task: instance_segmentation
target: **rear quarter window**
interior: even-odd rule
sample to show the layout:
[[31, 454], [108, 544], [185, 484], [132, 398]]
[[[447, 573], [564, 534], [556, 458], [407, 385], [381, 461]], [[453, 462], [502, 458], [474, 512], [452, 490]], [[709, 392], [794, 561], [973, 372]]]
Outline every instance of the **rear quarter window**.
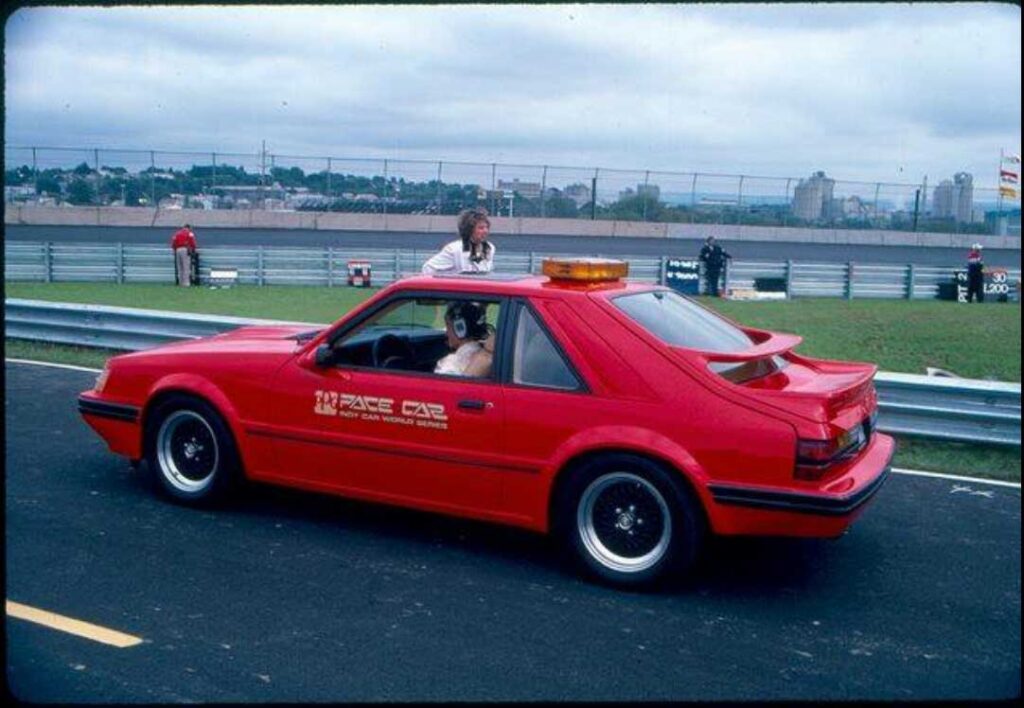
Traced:
[[[723, 353], [739, 352], [752, 348], [756, 344], [746, 333], [715, 313], [671, 291], [651, 291], [616, 297], [611, 301], [615, 306], [655, 336], [670, 345], [703, 351]], [[710, 370], [735, 383], [741, 383], [763, 377], [785, 368], [789, 363], [782, 357], [775, 356], [739, 363], [713, 362], [707, 364]]]
[[620, 296], [613, 299], [612, 303], [628, 316], [661, 340], [671, 345], [712, 352], [737, 352], [751, 348], [755, 344], [743, 331], [712, 312], [671, 291], [651, 291]]

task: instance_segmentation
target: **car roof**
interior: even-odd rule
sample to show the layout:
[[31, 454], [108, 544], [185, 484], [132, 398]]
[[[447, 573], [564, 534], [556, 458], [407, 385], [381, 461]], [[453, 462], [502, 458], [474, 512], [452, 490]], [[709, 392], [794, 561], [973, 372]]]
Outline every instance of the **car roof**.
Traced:
[[431, 290], [505, 296], [541, 297], [557, 299], [583, 297], [589, 294], [621, 294], [661, 289], [657, 284], [643, 282], [633, 282], [626, 280], [592, 282], [552, 281], [550, 277], [539, 275], [513, 275], [503, 274], [473, 275], [420, 275], [404, 278], [394, 283], [391, 287], [403, 290]]

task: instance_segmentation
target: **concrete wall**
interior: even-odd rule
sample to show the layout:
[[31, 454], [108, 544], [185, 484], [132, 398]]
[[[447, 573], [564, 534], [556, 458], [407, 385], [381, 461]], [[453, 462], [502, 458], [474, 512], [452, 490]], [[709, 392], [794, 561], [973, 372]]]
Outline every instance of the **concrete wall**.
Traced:
[[[425, 232], [455, 235], [456, 216], [388, 214], [354, 214], [327, 212], [283, 212], [252, 210], [202, 210], [188, 209], [166, 210], [124, 207], [29, 207], [5, 204], [4, 224], [87, 226], [150, 226], [172, 229], [186, 222], [198, 227]], [[979, 241], [985, 248], [1020, 250], [1022, 241], [1017, 237], [934, 233], [917, 233], [877, 230], [823, 229], [711, 224], [650, 223], [619, 221], [492, 217], [492, 230], [496, 235], [513, 236], [522, 234], [665, 238], [702, 238], [711, 234], [722, 240], [874, 245], [965, 247]]]

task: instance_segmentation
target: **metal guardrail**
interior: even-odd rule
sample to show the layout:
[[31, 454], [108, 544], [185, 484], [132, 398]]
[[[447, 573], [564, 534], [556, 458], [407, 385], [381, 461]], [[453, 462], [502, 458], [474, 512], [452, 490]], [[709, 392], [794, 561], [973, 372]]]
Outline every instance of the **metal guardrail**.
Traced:
[[[211, 270], [236, 269], [239, 284], [268, 285], [276, 284], [330, 286], [347, 284], [347, 264], [350, 259], [370, 262], [373, 284], [387, 284], [408, 273], [416, 273], [435, 250], [289, 247], [224, 247], [200, 248], [200, 279], [208, 283]], [[756, 278], [780, 278], [789, 297], [935, 299], [941, 283], [950, 283], [957, 266], [940, 267], [909, 264], [823, 263], [752, 261], [732, 261], [726, 273], [727, 287], [753, 290]], [[4, 243], [6, 281], [143, 283], [148, 282], [174, 283], [174, 268], [171, 250], [164, 246], [111, 243], [66, 243], [13, 241]], [[542, 258], [567, 254], [503, 252], [496, 261], [496, 273], [540, 273]], [[630, 280], [665, 283], [667, 257], [616, 256], [630, 262]], [[1017, 298], [1015, 283], [1020, 280], [1021, 269], [1010, 269], [1008, 274], [1007, 295]]]
[[253, 324], [309, 324], [311, 328], [324, 326], [322, 324], [209, 315], [72, 303], [58, 303], [11, 298], [5, 299], [5, 334], [7, 338], [129, 351], [137, 351], [173, 342], [210, 336]]
[[[879, 372], [875, 379], [879, 400], [879, 428], [886, 432], [944, 440], [1021, 446], [1021, 384]], [[192, 314], [81, 304], [56, 303], [10, 298], [5, 300], [5, 336], [11, 338], [135, 351], [183, 339], [196, 339], [252, 324], [281, 324], [281, 321]], [[323, 324], [303, 323], [317, 328]]]

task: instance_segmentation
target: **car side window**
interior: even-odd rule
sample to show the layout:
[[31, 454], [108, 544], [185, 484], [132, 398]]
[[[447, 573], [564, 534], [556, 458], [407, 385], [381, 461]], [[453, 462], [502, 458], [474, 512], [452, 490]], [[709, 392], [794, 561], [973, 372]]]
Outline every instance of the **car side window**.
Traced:
[[580, 388], [579, 382], [560, 354], [556, 346], [528, 308], [521, 307], [516, 328], [513, 354], [512, 379], [514, 383], [535, 386], [571, 390]]
[[393, 301], [332, 342], [335, 365], [425, 373], [481, 379], [492, 378], [496, 335], [496, 326], [501, 303], [489, 300], [425, 296]]

